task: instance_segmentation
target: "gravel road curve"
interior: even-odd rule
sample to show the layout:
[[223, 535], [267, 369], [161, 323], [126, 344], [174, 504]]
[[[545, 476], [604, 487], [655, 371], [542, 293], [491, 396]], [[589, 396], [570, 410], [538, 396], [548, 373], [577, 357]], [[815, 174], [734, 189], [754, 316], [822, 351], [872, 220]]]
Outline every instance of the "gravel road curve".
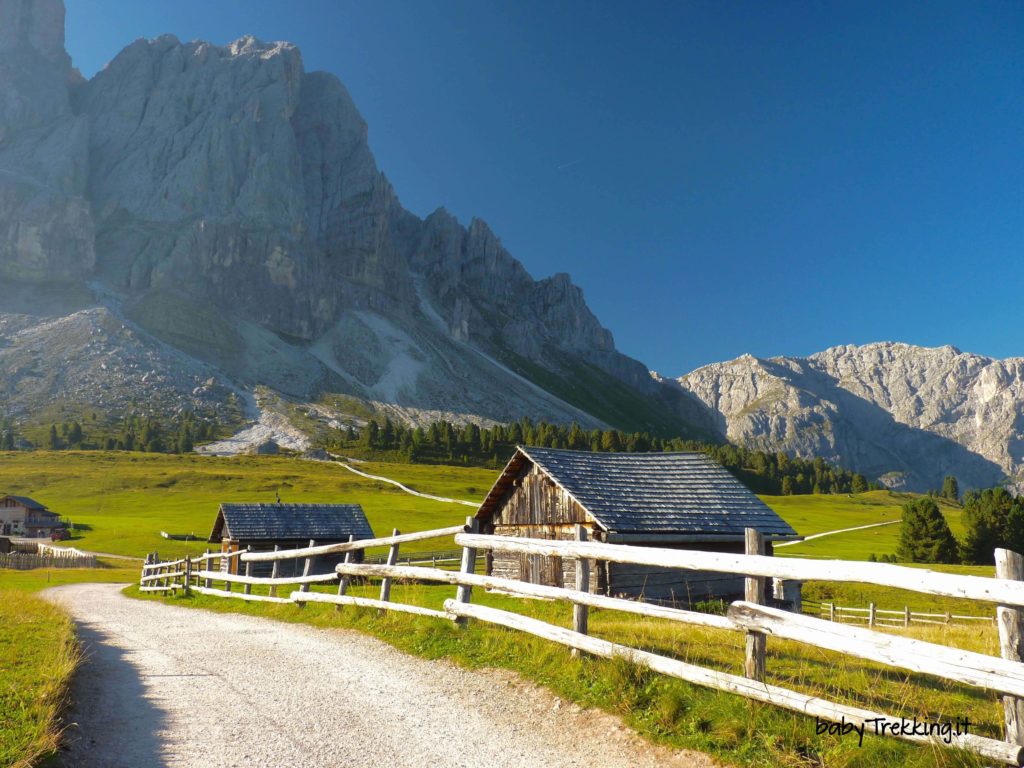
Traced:
[[558, 701], [552, 694], [504, 671], [465, 671], [449, 663], [412, 658], [379, 641], [353, 631], [320, 629], [231, 614], [221, 614], [125, 598], [117, 585], [82, 584], [53, 588], [43, 594], [66, 607], [75, 619], [88, 657], [75, 680], [63, 765], [67, 768], [123, 768], [267, 766], [395, 766], [624, 767], [669, 766], [703, 768], [717, 764], [702, 753], [670, 751], [649, 745], [613, 716]]

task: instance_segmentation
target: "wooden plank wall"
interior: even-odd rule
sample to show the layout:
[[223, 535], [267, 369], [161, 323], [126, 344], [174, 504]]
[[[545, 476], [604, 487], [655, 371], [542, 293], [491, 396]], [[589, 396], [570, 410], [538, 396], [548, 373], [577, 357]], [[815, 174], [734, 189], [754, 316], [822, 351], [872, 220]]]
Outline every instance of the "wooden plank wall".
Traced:
[[[512, 491], [502, 499], [492, 519], [485, 528], [486, 532], [503, 535], [555, 540], [575, 540], [575, 524], [582, 524], [592, 530], [593, 524], [586, 512], [562, 489], [528, 462], [514, 482]], [[535, 583], [575, 589], [575, 560], [571, 558], [547, 557], [498, 552], [490, 560], [490, 571], [492, 575]], [[599, 568], [591, 571], [589, 592], [598, 592], [603, 586], [598, 579]]]
[[705, 599], [742, 596], [744, 589], [744, 577], [729, 574], [661, 568], [626, 564], [608, 563], [611, 588], [609, 592], [612, 596], [641, 597], [647, 600], [676, 602], [685, 605]]

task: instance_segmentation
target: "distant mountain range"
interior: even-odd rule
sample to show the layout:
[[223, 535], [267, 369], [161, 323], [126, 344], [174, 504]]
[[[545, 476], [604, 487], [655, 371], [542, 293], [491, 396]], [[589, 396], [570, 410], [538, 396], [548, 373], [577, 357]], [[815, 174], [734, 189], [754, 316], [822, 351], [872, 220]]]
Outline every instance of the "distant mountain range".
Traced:
[[89, 81], [77, 74], [64, 47], [64, 8], [60, 0], [0, 0], [0, 414], [22, 423], [57, 421], [87, 413], [114, 420], [129, 411], [166, 417], [189, 410], [233, 424], [262, 417], [261, 438], [290, 421], [289, 444], [302, 443], [293, 432], [338, 429], [382, 414], [418, 424], [442, 418], [491, 424], [523, 417], [736, 442], [831, 460], [897, 487], [934, 488], [950, 472], [968, 487], [1018, 479], [1021, 465], [1021, 363], [897, 344], [838, 347], [805, 359], [743, 357], [670, 380], [621, 353], [566, 274], [535, 280], [481, 220], [464, 226], [442, 208], [423, 220], [404, 209], [369, 149], [367, 127], [342, 83], [331, 74], [305, 71], [297, 47], [244, 37], [225, 47], [166, 36], [133, 42]]
[[678, 386], [707, 406], [714, 421], [713, 429], [730, 440], [749, 446], [804, 456], [819, 456], [880, 479], [890, 487], [922, 490], [940, 487], [944, 474], [956, 475], [962, 486], [989, 487], [1007, 480], [1015, 484], [1021, 481], [1024, 445], [1024, 358], [998, 360], [959, 351], [953, 347], [925, 348], [899, 343], [877, 343], [860, 346], [838, 346], [806, 358], [778, 357], [764, 360], [745, 355], [733, 361], [705, 366], [676, 380]]

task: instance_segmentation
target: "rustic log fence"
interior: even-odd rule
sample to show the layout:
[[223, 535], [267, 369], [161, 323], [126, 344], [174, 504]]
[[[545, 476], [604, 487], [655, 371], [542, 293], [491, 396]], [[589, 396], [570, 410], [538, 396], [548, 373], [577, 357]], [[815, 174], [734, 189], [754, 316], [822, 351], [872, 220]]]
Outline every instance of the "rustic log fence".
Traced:
[[[885, 715], [766, 683], [766, 643], [771, 636], [829, 650], [914, 673], [926, 674], [995, 692], [1003, 697], [1006, 737], [1003, 741], [970, 733], [948, 734], [949, 744], [1000, 763], [1021, 766], [1024, 759], [1024, 556], [997, 549], [997, 577], [961, 576], [877, 563], [766, 557], [760, 534], [748, 530], [746, 555], [666, 549], [589, 541], [582, 529], [574, 542], [480, 535], [474, 517], [464, 526], [364, 540], [270, 552], [213, 553], [169, 562], [151, 561], [143, 566], [141, 588], [146, 591], [191, 591], [221, 597], [303, 605], [312, 602], [401, 612], [463, 622], [474, 619], [522, 631], [569, 647], [573, 651], [607, 658], [620, 657], [666, 675], [810, 715], [857, 725], [885, 722], [883, 733], [917, 743], [945, 744], [936, 734], [922, 733], [918, 721]], [[769, 580], [861, 582], [927, 594], [996, 603], [1002, 657], [995, 657], [798, 613], [768, 606], [764, 588]], [[586, 567], [595, 561], [744, 575], [746, 579], [745, 600], [734, 602], [724, 616], [587, 592]], [[588, 609], [599, 608], [745, 634], [744, 676], [713, 670], [588, 635]], [[549, 586], [475, 573], [478, 553], [494, 551], [575, 559], [577, 588]], [[573, 608], [572, 629], [472, 602], [473, 587], [519, 596], [569, 602]], [[462, 553], [460, 571], [399, 562], [402, 543], [453, 536]], [[457, 592], [440, 610], [391, 600], [391, 584], [396, 580], [453, 585]], [[250, 563], [305, 560], [302, 576], [264, 578], [248, 576]], [[379, 599], [346, 594], [352, 579], [381, 579]], [[371, 547], [389, 547], [385, 562], [353, 562], [350, 555]], [[247, 575], [209, 568], [209, 561], [236, 557], [246, 565]], [[319, 556], [345, 554], [332, 573], [314, 574], [312, 565]], [[338, 584], [337, 594], [309, 590], [310, 584]], [[254, 596], [251, 586], [268, 585], [275, 593]], [[868, 614], [880, 628], [879, 614], [889, 613], [870, 606]], [[294, 585], [288, 598], [276, 596], [277, 587]], [[224, 590], [211, 587], [213, 581], [224, 582]], [[246, 591], [231, 591], [239, 583]]]
[[961, 615], [950, 612], [934, 613], [912, 611], [906, 606], [899, 610], [878, 608], [874, 602], [865, 607], [851, 607], [838, 605], [833, 602], [818, 602], [804, 600], [805, 613], [838, 623], [863, 624], [869, 627], [878, 627], [894, 629], [905, 628], [917, 625], [974, 626], [987, 624], [996, 626], [996, 616]]

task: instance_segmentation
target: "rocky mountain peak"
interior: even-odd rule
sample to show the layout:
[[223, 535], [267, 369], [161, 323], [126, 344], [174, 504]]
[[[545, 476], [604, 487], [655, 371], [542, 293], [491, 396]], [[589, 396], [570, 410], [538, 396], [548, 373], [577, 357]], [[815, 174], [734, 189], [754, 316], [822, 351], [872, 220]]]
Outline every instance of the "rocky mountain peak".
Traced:
[[804, 358], [781, 357], [762, 362], [745, 356], [724, 364], [706, 366], [678, 379], [679, 386], [711, 409], [724, 435], [739, 442], [805, 456], [821, 456], [885, 480], [893, 486], [921, 490], [939, 487], [944, 474], [955, 474], [964, 487], [986, 487], [1006, 480], [1019, 484], [1024, 476], [1024, 359], [998, 360], [963, 352], [950, 345], [928, 348], [897, 342], [880, 342], [862, 345], [840, 345]]

